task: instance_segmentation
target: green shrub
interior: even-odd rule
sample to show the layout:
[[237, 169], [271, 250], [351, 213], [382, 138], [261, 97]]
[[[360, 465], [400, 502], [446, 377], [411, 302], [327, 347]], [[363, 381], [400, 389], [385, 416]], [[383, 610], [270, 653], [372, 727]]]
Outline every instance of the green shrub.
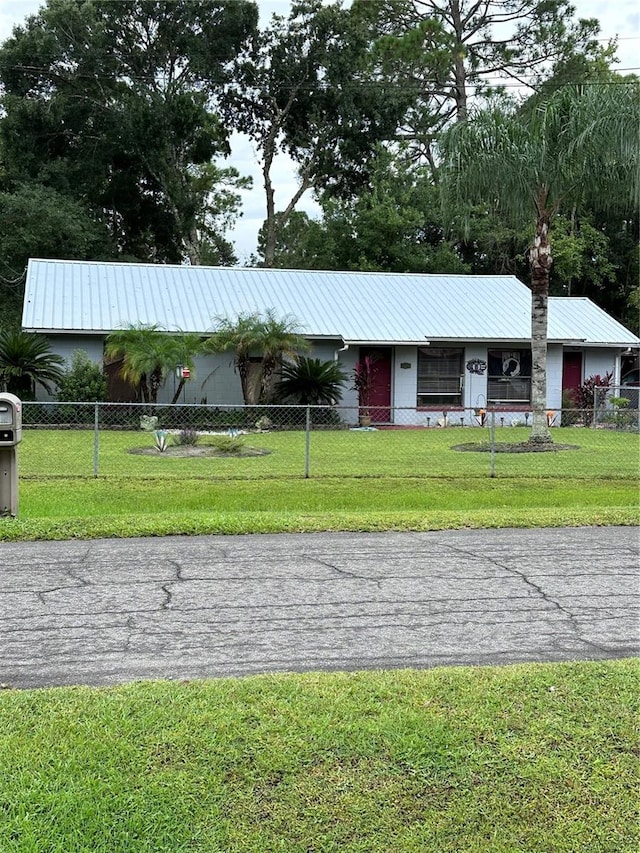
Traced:
[[341, 400], [343, 387], [348, 377], [337, 361], [322, 361], [317, 358], [308, 358], [301, 355], [294, 363], [284, 363], [281, 373], [281, 379], [277, 384], [275, 388], [277, 399], [283, 402], [304, 405], [330, 405]]
[[64, 372], [58, 384], [57, 400], [64, 402], [102, 402], [106, 400], [107, 382], [101, 366], [92, 362], [84, 351], [78, 350], [73, 353], [70, 367]]

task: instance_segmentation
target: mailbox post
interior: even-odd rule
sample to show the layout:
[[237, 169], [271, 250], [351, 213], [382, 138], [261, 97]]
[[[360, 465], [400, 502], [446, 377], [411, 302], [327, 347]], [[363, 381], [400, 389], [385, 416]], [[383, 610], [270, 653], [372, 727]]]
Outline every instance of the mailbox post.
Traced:
[[22, 439], [22, 405], [20, 399], [11, 393], [0, 393], [0, 516], [17, 516], [18, 510], [18, 473], [17, 446]]

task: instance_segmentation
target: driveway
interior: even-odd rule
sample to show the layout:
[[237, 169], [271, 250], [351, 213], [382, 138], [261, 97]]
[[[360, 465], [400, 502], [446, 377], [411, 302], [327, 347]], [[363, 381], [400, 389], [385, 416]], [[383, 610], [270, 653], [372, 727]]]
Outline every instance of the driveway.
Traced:
[[181, 679], [282, 671], [335, 670], [615, 658], [639, 653], [639, 541], [637, 528], [601, 528], [459, 531], [411, 533], [220, 536], [0, 544], [0, 682], [12, 687], [30, 687], [80, 683], [102, 685], [151, 678]]

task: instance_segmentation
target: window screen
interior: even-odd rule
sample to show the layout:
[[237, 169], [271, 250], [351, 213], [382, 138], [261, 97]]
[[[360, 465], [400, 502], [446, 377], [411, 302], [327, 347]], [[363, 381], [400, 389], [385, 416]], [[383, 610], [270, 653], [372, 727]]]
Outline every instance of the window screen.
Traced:
[[442, 405], [461, 405], [462, 395], [463, 359], [464, 350], [459, 348], [420, 347], [418, 354], [417, 406]]

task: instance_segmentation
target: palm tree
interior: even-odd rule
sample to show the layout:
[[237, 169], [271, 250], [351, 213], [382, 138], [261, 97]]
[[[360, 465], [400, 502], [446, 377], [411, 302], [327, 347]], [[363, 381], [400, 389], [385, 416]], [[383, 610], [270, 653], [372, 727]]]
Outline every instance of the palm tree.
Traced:
[[283, 357], [295, 358], [298, 353], [309, 349], [309, 344], [300, 332], [297, 322], [290, 315], [281, 319], [277, 318], [272, 308], [265, 312], [265, 318], [262, 324], [262, 335], [261, 348], [263, 356], [261, 377], [260, 402], [266, 401], [270, 394], [272, 377], [282, 362]]
[[[181, 365], [193, 369], [193, 358], [200, 347], [202, 341], [198, 335], [168, 333], [156, 325], [133, 324], [124, 329], [114, 331], [106, 338], [105, 355], [112, 359], [122, 359], [122, 365], [119, 372], [122, 378], [138, 388], [143, 402], [156, 404], [159, 389], [164, 383], [169, 372]], [[176, 401], [185, 381], [181, 377], [181, 381], [172, 402]]]
[[[308, 344], [299, 331], [296, 322], [290, 316], [278, 320], [273, 309], [269, 309], [264, 317], [256, 312], [239, 314], [236, 320], [225, 318], [218, 318], [216, 331], [204, 342], [204, 349], [217, 353], [232, 350], [234, 354], [234, 363], [239, 375], [245, 404], [250, 405], [267, 396], [271, 379], [283, 355], [294, 356], [298, 350], [307, 348]], [[260, 358], [255, 368], [251, 358]]]
[[532, 297], [532, 395], [533, 424], [530, 442], [551, 442], [546, 417], [546, 368], [549, 277], [552, 261], [549, 231], [551, 222], [561, 209], [580, 210], [597, 198], [599, 207], [617, 208], [622, 213], [637, 210], [638, 194], [638, 153], [637, 130], [640, 125], [638, 84], [618, 78], [618, 84], [578, 87], [564, 86], [546, 100], [520, 110], [500, 108], [477, 112], [465, 122], [452, 127], [442, 141], [444, 159], [442, 175], [443, 199], [448, 210], [481, 204], [515, 227], [533, 227], [534, 235], [528, 252]]
[[51, 352], [47, 339], [38, 335], [21, 331], [5, 331], [0, 336], [0, 387], [22, 399], [31, 400], [35, 398], [36, 385], [40, 385], [51, 395], [53, 385], [59, 383], [64, 376], [62, 368], [64, 361], [62, 357]]
[[240, 313], [235, 321], [225, 318], [217, 318], [217, 330], [203, 344], [205, 351], [219, 353], [232, 350], [234, 355], [234, 365], [239, 374], [244, 402], [247, 404], [256, 403], [255, 383], [251, 381], [251, 353], [259, 349], [261, 341], [261, 323], [260, 314], [254, 313]]
[[317, 406], [330, 405], [342, 399], [342, 386], [347, 379], [347, 375], [337, 361], [322, 361], [316, 358], [308, 358], [303, 356], [292, 362], [285, 362], [282, 367], [280, 380], [275, 387], [275, 391], [278, 398], [284, 401], [290, 401], [300, 405], [312, 405]]

